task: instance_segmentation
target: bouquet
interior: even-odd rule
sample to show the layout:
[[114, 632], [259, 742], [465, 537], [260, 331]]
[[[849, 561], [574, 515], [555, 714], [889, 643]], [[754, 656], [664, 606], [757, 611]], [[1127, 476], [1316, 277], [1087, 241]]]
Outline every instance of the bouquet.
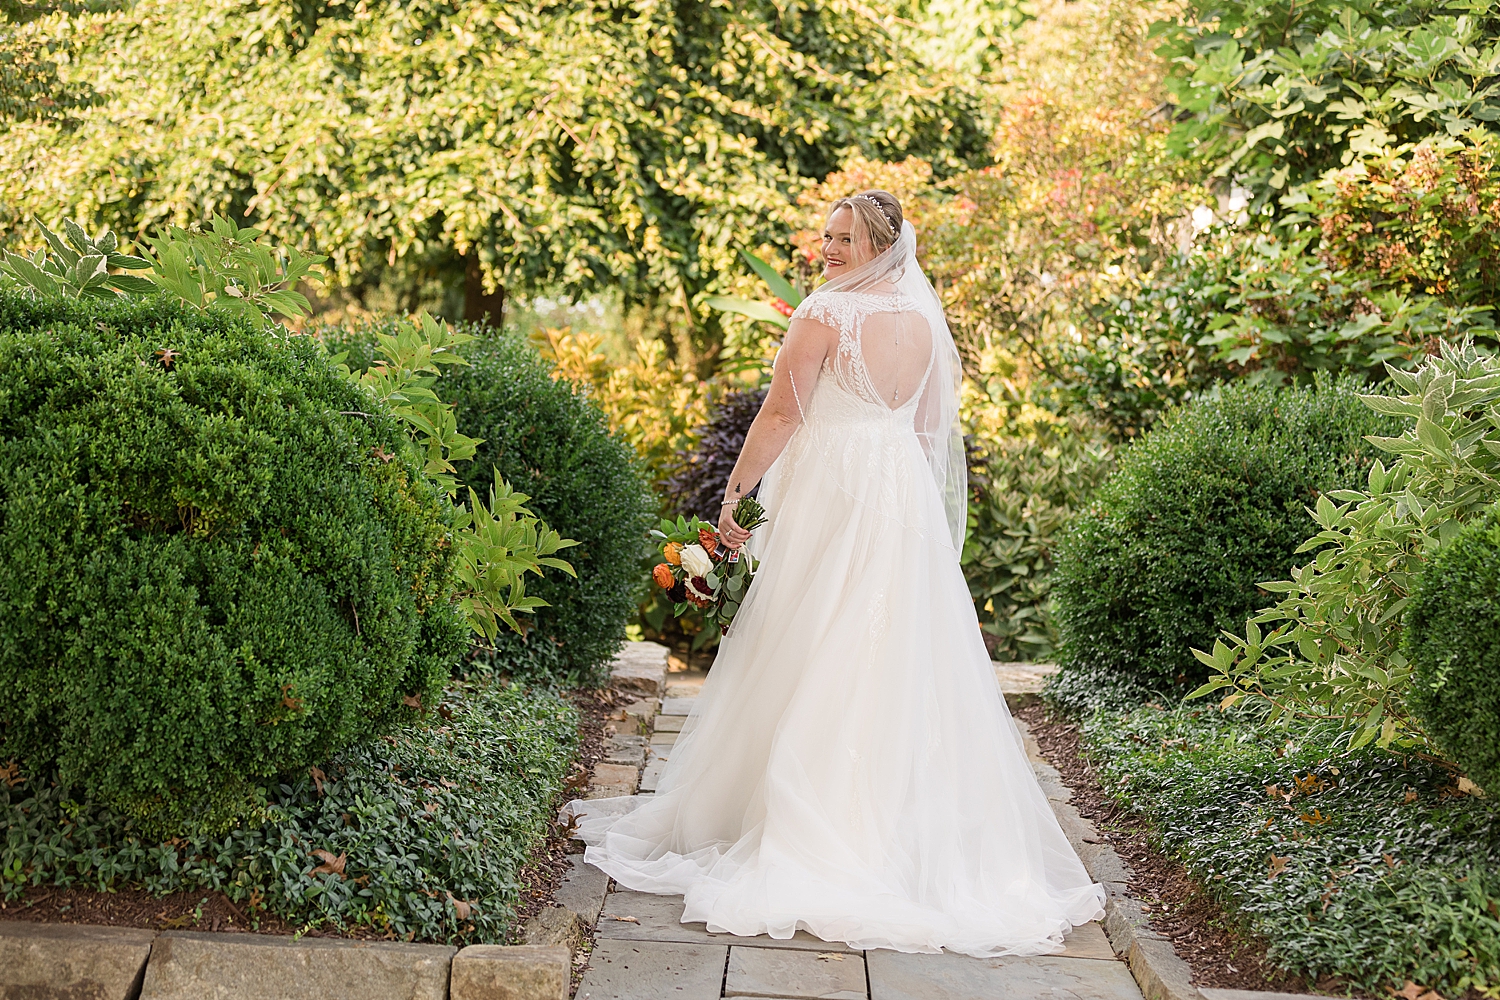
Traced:
[[[660, 543], [663, 561], [655, 566], [652, 573], [654, 582], [665, 590], [673, 605], [673, 615], [680, 618], [691, 607], [701, 609], [708, 624], [727, 631], [747, 592], [755, 571], [755, 562], [745, 549], [731, 550], [721, 543], [716, 527], [704, 521], [679, 516], [677, 520], [663, 519], [659, 529], [650, 532]], [[734, 522], [751, 531], [766, 521], [764, 508], [752, 496], [739, 499], [734, 512]]]

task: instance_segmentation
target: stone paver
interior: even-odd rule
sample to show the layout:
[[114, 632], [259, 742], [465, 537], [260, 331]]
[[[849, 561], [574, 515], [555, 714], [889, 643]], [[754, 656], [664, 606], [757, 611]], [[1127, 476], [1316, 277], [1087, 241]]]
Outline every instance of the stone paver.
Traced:
[[881, 949], [866, 953], [871, 1000], [1083, 1000], [1141, 1000], [1141, 993], [1124, 963], [1054, 957], [979, 959], [953, 954], [909, 954]]
[[[1060, 953], [1041, 957], [980, 960], [960, 955], [911, 955], [885, 950], [862, 952], [800, 931], [789, 941], [708, 933], [703, 923], [682, 924], [683, 898], [616, 889], [605, 897], [597, 924], [595, 952], [576, 1000], [633, 1000], [637, 997], [730, 997], [743, 1000], [1011, 1000], [1143, 1000], [1126, 963], [1117, 957], [1099, 923], [1074, 928]], [[677, 670], [667, 673], [663, 700], [650, 728], [637, 794], [654, 794], [678, 734], [694, 709], [703, 674]], [[1072, 794], [1023, 728], [1026, 749], [1046, 793], [1073, 840], [1087, 846], [1095, 837], [1092, 827], [1068, 802]], [[1034, 697], [1051, 667], [1028, 664], [995, 664], [1007, 697]], [[606, 763], [596, 766], [595, 787], [619, 788], [627, 782]], [[610, 748], [622, 771], [633, 745], [620, 734]], [[1273, 998], [1225, 997], [1211, 1000], [1269, 1000]]]
[[581, 854], [569, 855], [569, 870], [563, 877], [554, 897], [556, 903], [576, 913], [589, 925], [596, 923], [603, 906], [609, 884], [609, 876], [598, 868], [585, 862]]
[[595, 765], [592, 780], [586, 794], [586, 798], [595, 798], [625, 796], [633, 794], [637, 791], [638, 769], [633, 765], [601, 763]]
[[10, 921], [0, 922], [0, 998], [87, 998], [91, 1000], [126, 1000], [136, 995], [154, 938], [152, 931], [71, 925], [54, 925]]
[[565, 947], [473, 945], [460, 950], [452, 959], [449, 1000], [567, 1000], [571, 983], [571, 951]]
[[657, 790], [662, 771], [666, 768], [667, 758], [653, 753], [648, 759], [640, 781], [640, 791], [646, 793], [653, 793]]
[[448, 946], [310, 938], [294, 939], [262, 935], [171, 932], [156, 937], [144, 979], [141, 1000], [302, 1000], [309, 997], [337, 1000], [447, 1000], [450, 961], [457, 949]]
[[795, 950], [846, 952], [856, 955], [845, 944], [825, 942], [800, 930], [790, 939], [782, 940], [763, 935], [749, 938], [708, 932], [704, 923], [681, 923], [684, 898], [618, 889], [607, 896], [597, 929], [599, 939], [671, 941], [689, 943], [716, 943]]
[[644, 736], [632, 734], [615, 734], [607, 737], [605, 744], [605, 753], [603, 759], [605, 763], [625, 765], [640, 767], [645, 760], [647, 740]]
[[719, 998], [728, 948], [723, 945], [601, 939], [597, 942], [575, 1000], [714, 1000]]
[[666, 670], [669, 651], [665, 646], [650, 642], [627, 642], [614, 659], [611, 671], [611, 680], [617, 688], [632, 691], [648, 697], [659, 697], [665, 694]]
[[817, 1000], [867, 1000], [865, 964], [861, 953], [748, 947], [737, 945], [731, 947], [725, 981], [724, 997], [813, 998]]
[[1198, 990], [1206, 1000], [1312, 1000], [1313, 995], [1212, 988], [1202, 987]]
[[1066, 936], [1064, 950], [1058, 953], [1056, 957], [1077, 958], [1111, 961], [1116, 961], [1117, 957], [1110, 944], [1107, 936], [1099, 923], [1095, 922], [1076, 927]]

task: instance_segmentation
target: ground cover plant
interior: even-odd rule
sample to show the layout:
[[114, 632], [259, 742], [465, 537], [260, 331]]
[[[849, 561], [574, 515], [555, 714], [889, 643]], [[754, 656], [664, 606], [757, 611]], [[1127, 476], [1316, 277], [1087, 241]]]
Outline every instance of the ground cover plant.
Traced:
[[1321, 493], [1362, 483], [1378, 452], [1364, 436], [1398, 429], [1400, 421], [1379, 415], [1361, 401], [1357, 381], [1320, 379], [1315, 387], [1281, 388], [1241, 383], [1182, 407], [1117, 455], [1117, 470], [1068, 528], [1058, 548], [1052, 582], [1061, 671], [1048, 686], [1054, 699], [1075, 708], [1121, 697], [1150, 697], [1154, 691], [1184, 693], [1208, 673], [1192, 656], [1192, 647], [1211, 644], [1224, 628], [1236, 628], [1263, 603], [1257, 584], [1289, 570], [1297, 548], [1317, 528], [1307, 509]]
[[157, 894], [222, 891], [251, 918], [269, 914], [298, 927], [374, 932], [404, 939], [455, 942], [503, 940], [520, 892], [517, 874], [550, 822], [555, 801], [577, 749], [577, 712], [566, 700], [553, 693], [478, 677], [448, 685], [433, 713], [395, 733], [359, 743], [264, 790], [255, 819], [225, 834], [180, 837], [164, 842], [148, 835], [130, 818], [88, 798], [78, 784], [59, 780], [57, 772], [0, 767], [0, 896], [16, 900], [27, 885], [73, 885], [103, 890], [137, 885]]
[[1377, 995], [1415, 983], [1444, 995], [1493, 994], [1500, 982], [1500, 814], [1492, 802], [1461, 790], [1458, 772], [1428, 756], [1369, 745], [1353, 751], [1335, 726], [1261, 727], [1255, 715], [1151, 706], [1123, 714], [1100, 712], [1084, 723], [1084, 738], [1105, 790], [1151, 823], [1164, 851], [1180, 859], [1203, 888], [1242, 916], [1249, 930], [1269, 943], [1269, 961], [1339, 993], [1350, 987]]

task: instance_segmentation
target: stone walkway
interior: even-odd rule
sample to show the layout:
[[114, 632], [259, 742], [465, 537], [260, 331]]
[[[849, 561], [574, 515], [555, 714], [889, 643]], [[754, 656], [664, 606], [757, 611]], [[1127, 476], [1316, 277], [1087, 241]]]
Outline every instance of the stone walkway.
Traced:
[[[599, 914], [596, 943], [575, 1000], [716, 1000], [721, 997], [847, 1000], [994, 1000], [1002, 997], [1083, 1000], [1142, 1000], [1142, 994], [1126, 963], [1119, 960], [1098, 923], [1076, 928], [1061, 953], [1042, 957], [981, 960], [955, 954], [919, 955], [883, 950], [861, 951], [821, 941], [803, 932], [786, 941], [708, 933], [703, 924], [679, 924], [683, 898], [634, 892], [611, 886]], [[645, 698], [633, 703], [616, 725], [604, 767], [619, 769], [597, 774], [590, 796], [629, 793], [637, 766], [641, 768], [639, 794], [652, 794], [676, 736], [691, 709], [702, 675], [668, 675], [665, 699]], [[1030, 744], [1050, 797], [1068, 795]], [[1002, 686], [1015, 695], [1014, 687], [1037, 683], [1041, 677], [1002, 677]]]

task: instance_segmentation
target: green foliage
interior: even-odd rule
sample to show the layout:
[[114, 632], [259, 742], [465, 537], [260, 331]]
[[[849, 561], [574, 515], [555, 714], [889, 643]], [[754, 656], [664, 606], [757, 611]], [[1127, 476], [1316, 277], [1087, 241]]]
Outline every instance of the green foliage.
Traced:
[[1466, 527], [1429, 562], [1414, 594], [1406, 626], [1404, 655], [1410, 661], [1414, 675], [1409, 700], [1429, 736], [1483, 787], [1500, 793], [1500, 519], [1492, 507], [1489, 518]]
[[[650, 552], [645, 541], [656, 505], [627, 446], [608, 431], [600, 412], [572, 382], [555, 378], [553, 368], [523, 338], [476, 327], [484, 332], [463, 346], [464, 365], [455, 365], [443, 379], [443, 397], [453, 402], [459, 432], [478, 441], [471, 464], [463, 470], [471, 483], [482, 481], [487, 469], [527, 496], [527, 508], [557, 532], [578, 542], [569, 554], [576, 578], [545, 577], [526, 587], [526, 599], [539, 598], [523, 636], [501, 633], [495, 636], [497, 662], [516, 676], [546, 676], [576, 684], [597, 682], [621, 641], [643, 581], [640, 565]], [[349, 366], [359, 372], [376, 364], [378, 337], [392, 325], [388, 323], [368, 327], [324, 330], [320, 334], [331, 349], [346, 352]]]
[[26, 885], [78, 885], [105, 891], [136, 886], [157, 894], [222, 891], [254, 920], [273, 915], [295, 926], [387, 932], [397, 937], [461, 944], [504, 940], [522, 890], [518, 875], [547, 829], [577, 744], [577, 710], [555, 694], [486, 682], [450, 685], [434, 714], [385, 738], [355, 744], [312, 770], [286, 776], [262, 793], [258, 819], [222, 835], [196, 834], [164, 843], [145, 835], [136, 821], [86, 798], [78, 784], [54, 783], [48, 771], [26, 771], [15, 787], [0, 785], [0, 897], [15, 899]]
[[11, 695], [0, 710], [0, 739], [31, 768], [56, 761], [61, 781], [163, 829], [223, 827], [241, 813], [252, 783], [326, 758], [353, 740], [391, 728], [432, 702], [462, 648], [463, 625], [450, 600], [455, 578], [448, 505], [405, 454], [401, 424], [384, 412], [360, 418], [374, 403], [309, 340], [276, 338], [239, 316], [190, 310], [161, 296], [104, 301], [4, 295], [0, 303], [0, 679]]
[[1205, 646], [1226, 627], [1236, 627], [1262, 603], [1257, 582], [1286, 571], [1314, 524], [1305, 509], [1323, 492], [1349, 488], [1364, 478], [1376, 451], [1363, 436], [1400, 427], [1395, 421], [1377, 416], [1358, 398], [1358, 381], [1319, 378], [1316, 387], [1284, 388], [1238, 383], [1180, 409], [1119, 454], [1117, 470], [1070, 525], [1057, 549], [1052, 585], [1061, 670], [1049, 688], [1050, 696], [1074, 709], [1125, 694], [1184, 692], [1205, 675], [1190, 649]]
[[418, 0], [397, 5], [318, 2], [246, 5], [236, 0], [142, 0], [113, 13], [55, 15], [14, 30], [35, 44], [76, 43], [68, 75], [98, 82], [102, 105], [76, 110], [77, 127], [29, 121], [0, 135], [0, 203], [50, 219], [71, 214], [131, 235], [212, 213], [259, 224], [281, 244], [332, 248], [334, 275], [345, 286], [380, 280], [386, 272], [438, 271], [459, 282], [472, 261], [476, 283], [519, 291], [620, 289], [630, 301], [657, 299], [692, 311], [696, 337], [710, 341], [718, 326], [701, 302], [737, 264], [733, 249], [783, 237], [791, 226], [788, 196], [832, 170], [850, 149], [881, 158], [921, 154], [948, 172], [985, 155], [974, 98], [915, 59], [909, 44], [884, 26], [897, 7], [883, 2], [694, 2], [626, 7], [602, 0], [556, 6], [501, 0]]
[[526, 595], [524, 577], [529, 570], [540, 576], [543, 567], [552, 567], [577, 578], [571, 564], [553, 555], [561, 549], [579, 544], [547, 527], [524, 505], [530, 498], [511, 489], [496, 471], [487, 506], [473, 487], [469, 488], [470, 508], [460, 510], [454, 525], [460, 539], [457, 599], [472, 628], [492, 644], [496, 641], [500, 622], [519, 634], [525, 631], [514, 615], [548, 606], [541, 598]]
[[1322, 986], [1323, 977], [1336, 977], [1353, 992], [1378, 996], [1415, 982], [1444, 996], [1494, 995], [1500, 976], [1500, 810], [1458, 789], [1453, 771], [1427, 758], [1368, 746], [1351, 752], [1336, 732], [1304, 727], [1263, 729], [1246, 715], [1144, 709], [1127, 716], [1100, 713], [1085, 725], [1085, 742], [1104, 788], [1126, 807], [1148, 819], [1162, 848], [1183, 862], [1189, 875], [1268, 945], [1271, 962]]
[[[40, 248], [29, 258], [5, 251], [0, 266], [0, 277], [38, 297], [109, 298], [119, 294], [151, 294], [159, 291], [200, 311], [212, 308], [242, 317], [257, 325], [270, 326], [272, 313], [296, 318], [307, 314], [309, 301], [293, 287], [300, 281], [321, 279], [316, 267], [327, 258], [261, 244], [261, 231], [239, 227], [221, 216], [211, 218], [212, 233], [169, 226], [148, 240], [156, 255], [132, 256], [117, 253], [118, 239], [108, 227], [92, 240], [73, 220], [64, 220], [65, 240], [37, 221], [52, 252]], [[146, 277], [109, 272], [108, 268], [151, 271]]]
[[1469, 521], [1481, 517], [1500, 494], [1500, 361], [1470, 345], [1448, 346], [1411, 374], [1392, 367], [1389, 376], [1403, 394], [1363, 396], [1369, 407], [1395, 420], [1409, 421], [1400, 437], [1371, 437], [1372, 444], [1399, 457], [1388, 470], [1380, 461], [1370, 466], [1362, 491], [1349, 482], [1319, 498], [1311, 509], [1318, 531], [1296, 550], [1317, 553], [1307, 564], [1292, 569], [1291, 579], [1259, 584], [1263, 590], [1284, 595], [1280, 602], [1253, 615], [1243, 637], [1228, 631], [1207, 653], [1205, 641], [1194, 652], [1214, 673], [1194, 696], [1223, 692], [1228, 704], [1243, 697], [1269, 708], [1272, 721], [1301, 716], [1335, 723], [1359, 746], [1377, 738], [1382, 745], [1420, 741], [1423, 733], [1404, 705], [1412, 669], [1401, 649], [1402, 621], [1424, 564]]
[[1048, 617], [1054, 549], [1070, 515], [1082, 508], [1113, 466], [1112, 448], [1083, 420], [1059, 429], [1043, 428], [1031, 435], [1001, 438], [990, 445], [980, 467], [970, 472], [972, 491], [962, 565], [983, 631], [995, 637], [993, 655], [1000, 660], [1047, 661], [1053, 656], [1055, 639]]
[[578, 543], [568, 556], [577, 577], [545, 576], [527, 590], [548, 603], [535, 611], [527, 636], [502, 635], [497, 642], [501, 662], [513, 672], [544, 671], [575, 684], [598, 682], [623, 639], [642, 583], [638, 568], [656, 504], [627, 446], [610, 433], [600, 412], [569, 381], [553, 379], [549, 365], [525, 342], [514, 336], [494, 335], [471, 344], [470, 363], [449, 375], [447, 393], [456, 406], [460, 428], [481, 439], [471, 469], [493, 470], [528, 498], [528, 507], [556, 531]]
[[1381, 3], [1367, 0], [1206, 0], [1191, 3], [1180, 18], [1156, 25], [1172, 68], [1168, 81], [1174, 100], [1189, 116], [1174, 128], [1169, 145], [1175, 152], [1212, 164], [1216, 176], [1233, 176], [1253, 191], [1253, 214], [1275, 196], [1363, 156], [1435, 135], [1457, 136], [1491, 128], [1500, 117], [1500, 93], [1494, 80], [1500, 69], [1499, 22], [1489, 2]]

